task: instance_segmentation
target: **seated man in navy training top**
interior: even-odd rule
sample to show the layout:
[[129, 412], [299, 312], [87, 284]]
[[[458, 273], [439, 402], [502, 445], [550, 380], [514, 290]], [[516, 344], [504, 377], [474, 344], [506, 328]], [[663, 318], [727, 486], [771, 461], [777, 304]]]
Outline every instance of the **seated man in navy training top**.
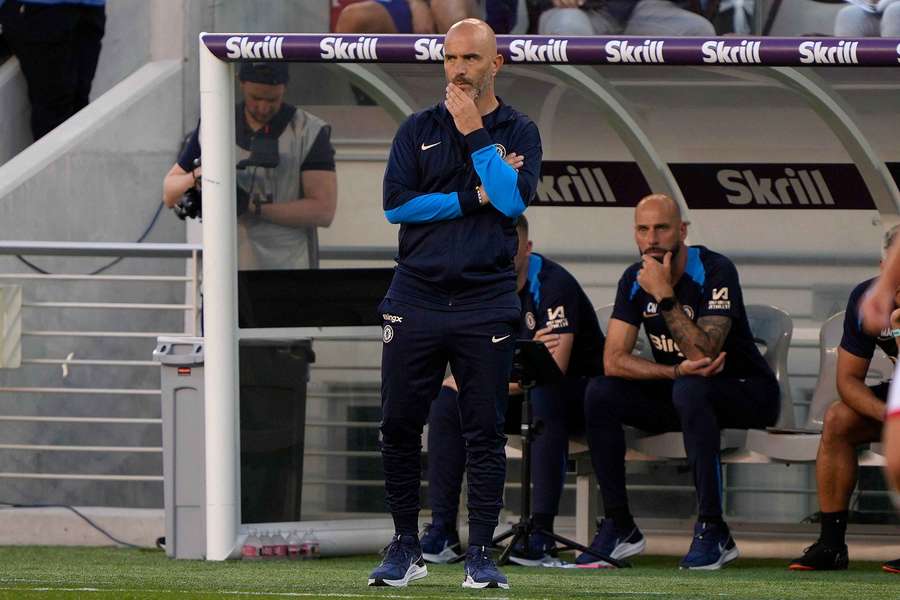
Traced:
[[[886, 381], [870, 386], [866, 386], [866, 376], [877, 345], [896, 363], [900, 330], [900, 289], [894, 291], [894, 308], [890, 315], [891, 326], [872, 336], [863, 330], [859, 311], [861, 299], [876, 279], [872, 278], [858, 284], [850, 294], [844, 318], [844, 331], [837, 353], [836, 383], [840, 400], [831, 405], [826, 413], [816, 461], [817, 490], [821, 514], [821, 529], [819, 539], [805, 550], [804, 555], [788, 564], [791, 570], [843, 570], [848, 568], [848, 550], [845, 539], [850, 498], [857, 482], [858, 461], [857, 448], [862, 444], [880, 441], [884, 424], [886, 403], [890, 381]], [[896, 239], [900, 226], [895, 226], [884, 237], [883, 251], [887, 252]], [[886, 563], [881, 567], [887, 572], [900, 573], [900, 558]]]
[[[522, 306], [518, 338], [543, 341], [565, 377], [562, 383], [536, 387], [532, 391], [533, 419], [544, 424], [532, 447], [533, 521], [537, 528], [552, 532], [565, 478], [569, 435], [583, 432], [583, 400], [588, 378], [602, 374], [603, 335], [591, 302], [573, 276], [557, 263], [532, 251], [532, 243], [528, 238], [528, 224], [524, 215], [517, 220], [519, 243], [516, 257], [517, 287]], [[432, 404], [429, 416], [428, 451], [428, 492], [433, 519], [421, 541], [425, 560], [438, 563], [446, 562], [458, 556], [460, 544], [456, 526], [460, 492], [466, 456], [457, 403], [457, 385], [452, 375], [446, 379], [439, 395]], [[529, 537], [529, 548], [515, 547], [509, 560], [528, 566], [537, 566], [551, 557], [555, 542], [547, 536], [536, 534]], [[517, 411], [509, 410], [507, 416], [515, 421], [506, 423], [518, 430], [519, 422]], [[509, 395], [523, 393], [518, 384], [510, 384]]]
[[510, 586], [489, 555], [489, 549], [502, 505], [506, 466], [502, 406], [506, 401], [520, 308], [513, 261], [518, 245], [515, 222], [535, 193], [543, 153], [536, 124], [494, 96], [494, 79], [503, 62], [492, 30], [482, 21], [468, 18], [451, 26], [444, 43], [445, 99], [437, 105], [414, 114], [401, 125], [393, 141], [384, 178], [383, 207], [388, 221], [400, 224], [397, 265], [392, 283], [379, 309], [383, 319], [381, 447], [384, 467], [386, 500], [396, 527], [381, 564], [369, 575], [369, 585], [403, 586], [428, 574], [418, 538], [421, 436], [432, 400], [439, 394], [448, 361], [459, 385], [458, 403], [467, 450], [469, 540], [463, 586], [477, 588]]
[[[591, 380], [586, 395], [586, 427], [593, 465], [598, 477], [606, 517], [601, 523], [591, 547], [616, 559], [640, 553], [646, 544], [630, 513], [626, 492], [624, 424], [649, 432], [681, 431], [699, 502], [699, 515], [690, 549], [679, 565], [686, 569], [717, 569], [738, 557], [738, 550], [722, 517], [720, 446], [720, 428], [763, 428], [776, 422], [780, 407], [778, 382], [754, 343], [747, 319], [737, 272], [731, 260], [702, 246], [686, 246], [687, 224], [682, 221], [678, 205], [670, 197], [656, 193], [641, 200], [635, 210], [635, 238], [642, 260], [627, 268], [619, 282], [613, 313], [608, 325], [604, 356], [605, 376]], [[631, 354], [641, 323], [651, 343], [655, 363]], [[580, 564], [597, 564], [597, 559], [585, 552], [577, 558]]]

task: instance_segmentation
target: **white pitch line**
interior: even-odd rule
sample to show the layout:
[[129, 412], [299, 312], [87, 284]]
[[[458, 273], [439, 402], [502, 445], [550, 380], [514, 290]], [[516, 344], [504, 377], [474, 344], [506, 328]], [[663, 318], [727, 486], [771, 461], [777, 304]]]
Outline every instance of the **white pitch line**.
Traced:
[[[164, 590], [143, 588], [139, 589], [94, 588], [38, 587], [32, 588], [0, 587], [0, 591], [72, 593], [130, 593], [143, 592], [147, 593], [193, 595], [200, 593], [240, 596], [267, 596], [290, 597], [328, 597], [351, 598], [386, 598], [394, 600], [445, 599], [446, 595], [425, 595], [419, 594], [413, 595], [379, 594], [375, 592], [366, 594], [358, 593], [343, 593], [285, 592], [249, 591], [233, 590]], [[510, 597], [495, 597], [485, 596], [482, 600], [510, 600]]]

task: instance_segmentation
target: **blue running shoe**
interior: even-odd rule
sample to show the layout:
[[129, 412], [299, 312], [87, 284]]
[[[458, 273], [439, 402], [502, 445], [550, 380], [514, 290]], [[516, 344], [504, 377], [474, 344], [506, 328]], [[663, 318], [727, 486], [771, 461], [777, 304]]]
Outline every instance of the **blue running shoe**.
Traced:
[[[603, 555], [616, 559], [623, 559], [642, 553], [646, 546], [646, 539], [640, 530], [635, 526], [629, 531], [621, 531], [616, 528], [612, 519], [605, 518], [600, 523], [590, 548]], [[581, 567], [588, 568], [599, 568], [610, 567], [608, 563], [589, 553], [583, 552], [576, 559], [576, 564]]]
[[368, 586], [381, 586], [404, 587], [411, 581], [427, 576], [427, 569], [417, 537], [413, 535], [395, 535], [390, 543], [383, 551], [384, 558], [381, 563], [370, 575], [368, 579]]
[[536, 533], [528, 536], [528, 547], [526, 548], [523, 542], [519, 541], [513, 549], [509, 557], [510, 562], [524, 566], [541, 566], [546, 562], [553, 559], [556, 555], [556, 547], [555, 540], [541, 533]]
[[461, 550], [461, 545], [457, 531], [448, 531], [443, 526], [426, 523], [424, 532], [421, 538], [420, 543], [424, 560], [431, 563], [446, 563], [460, 556]]
[[465, 556], [465, 579], [461, 587], [478, 589], [489, 588], [496, 588], [509, 589], [508, 579], [501, 573], [492, 559], [489, 550], [483, 546], [469, 546]]
[[701, 522], [696, 522], [694, 530], [694, 537], [689, 551], [680, 564], [680, 569], [701, 570], [716, 570], [739, 557], [739, 552], [726, 524], [721, 524]]

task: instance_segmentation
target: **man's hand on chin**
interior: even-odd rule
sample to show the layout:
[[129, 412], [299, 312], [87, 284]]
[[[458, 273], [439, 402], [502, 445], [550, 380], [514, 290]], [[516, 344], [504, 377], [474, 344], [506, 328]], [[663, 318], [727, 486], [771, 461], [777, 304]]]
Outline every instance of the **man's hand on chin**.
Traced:
[[465, 136], [483, 127], [483, 123], [477, 107], [471, 97], [458, 86], [450, 82], [446, 88], [445, 105], [450, 113], [459, 132]]

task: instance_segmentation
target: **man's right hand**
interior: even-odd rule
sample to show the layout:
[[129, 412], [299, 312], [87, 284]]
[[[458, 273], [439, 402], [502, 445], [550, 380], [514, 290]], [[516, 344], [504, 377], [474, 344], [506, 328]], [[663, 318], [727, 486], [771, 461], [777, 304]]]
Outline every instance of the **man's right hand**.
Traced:
[[721, 352], [714, 360], [707, 357], [695, 360], [684, 360], [678, 366], [678, 372], [679, 376], [692, 376], [711, 377], [721, 372], [724, 368], [726, 352]]

